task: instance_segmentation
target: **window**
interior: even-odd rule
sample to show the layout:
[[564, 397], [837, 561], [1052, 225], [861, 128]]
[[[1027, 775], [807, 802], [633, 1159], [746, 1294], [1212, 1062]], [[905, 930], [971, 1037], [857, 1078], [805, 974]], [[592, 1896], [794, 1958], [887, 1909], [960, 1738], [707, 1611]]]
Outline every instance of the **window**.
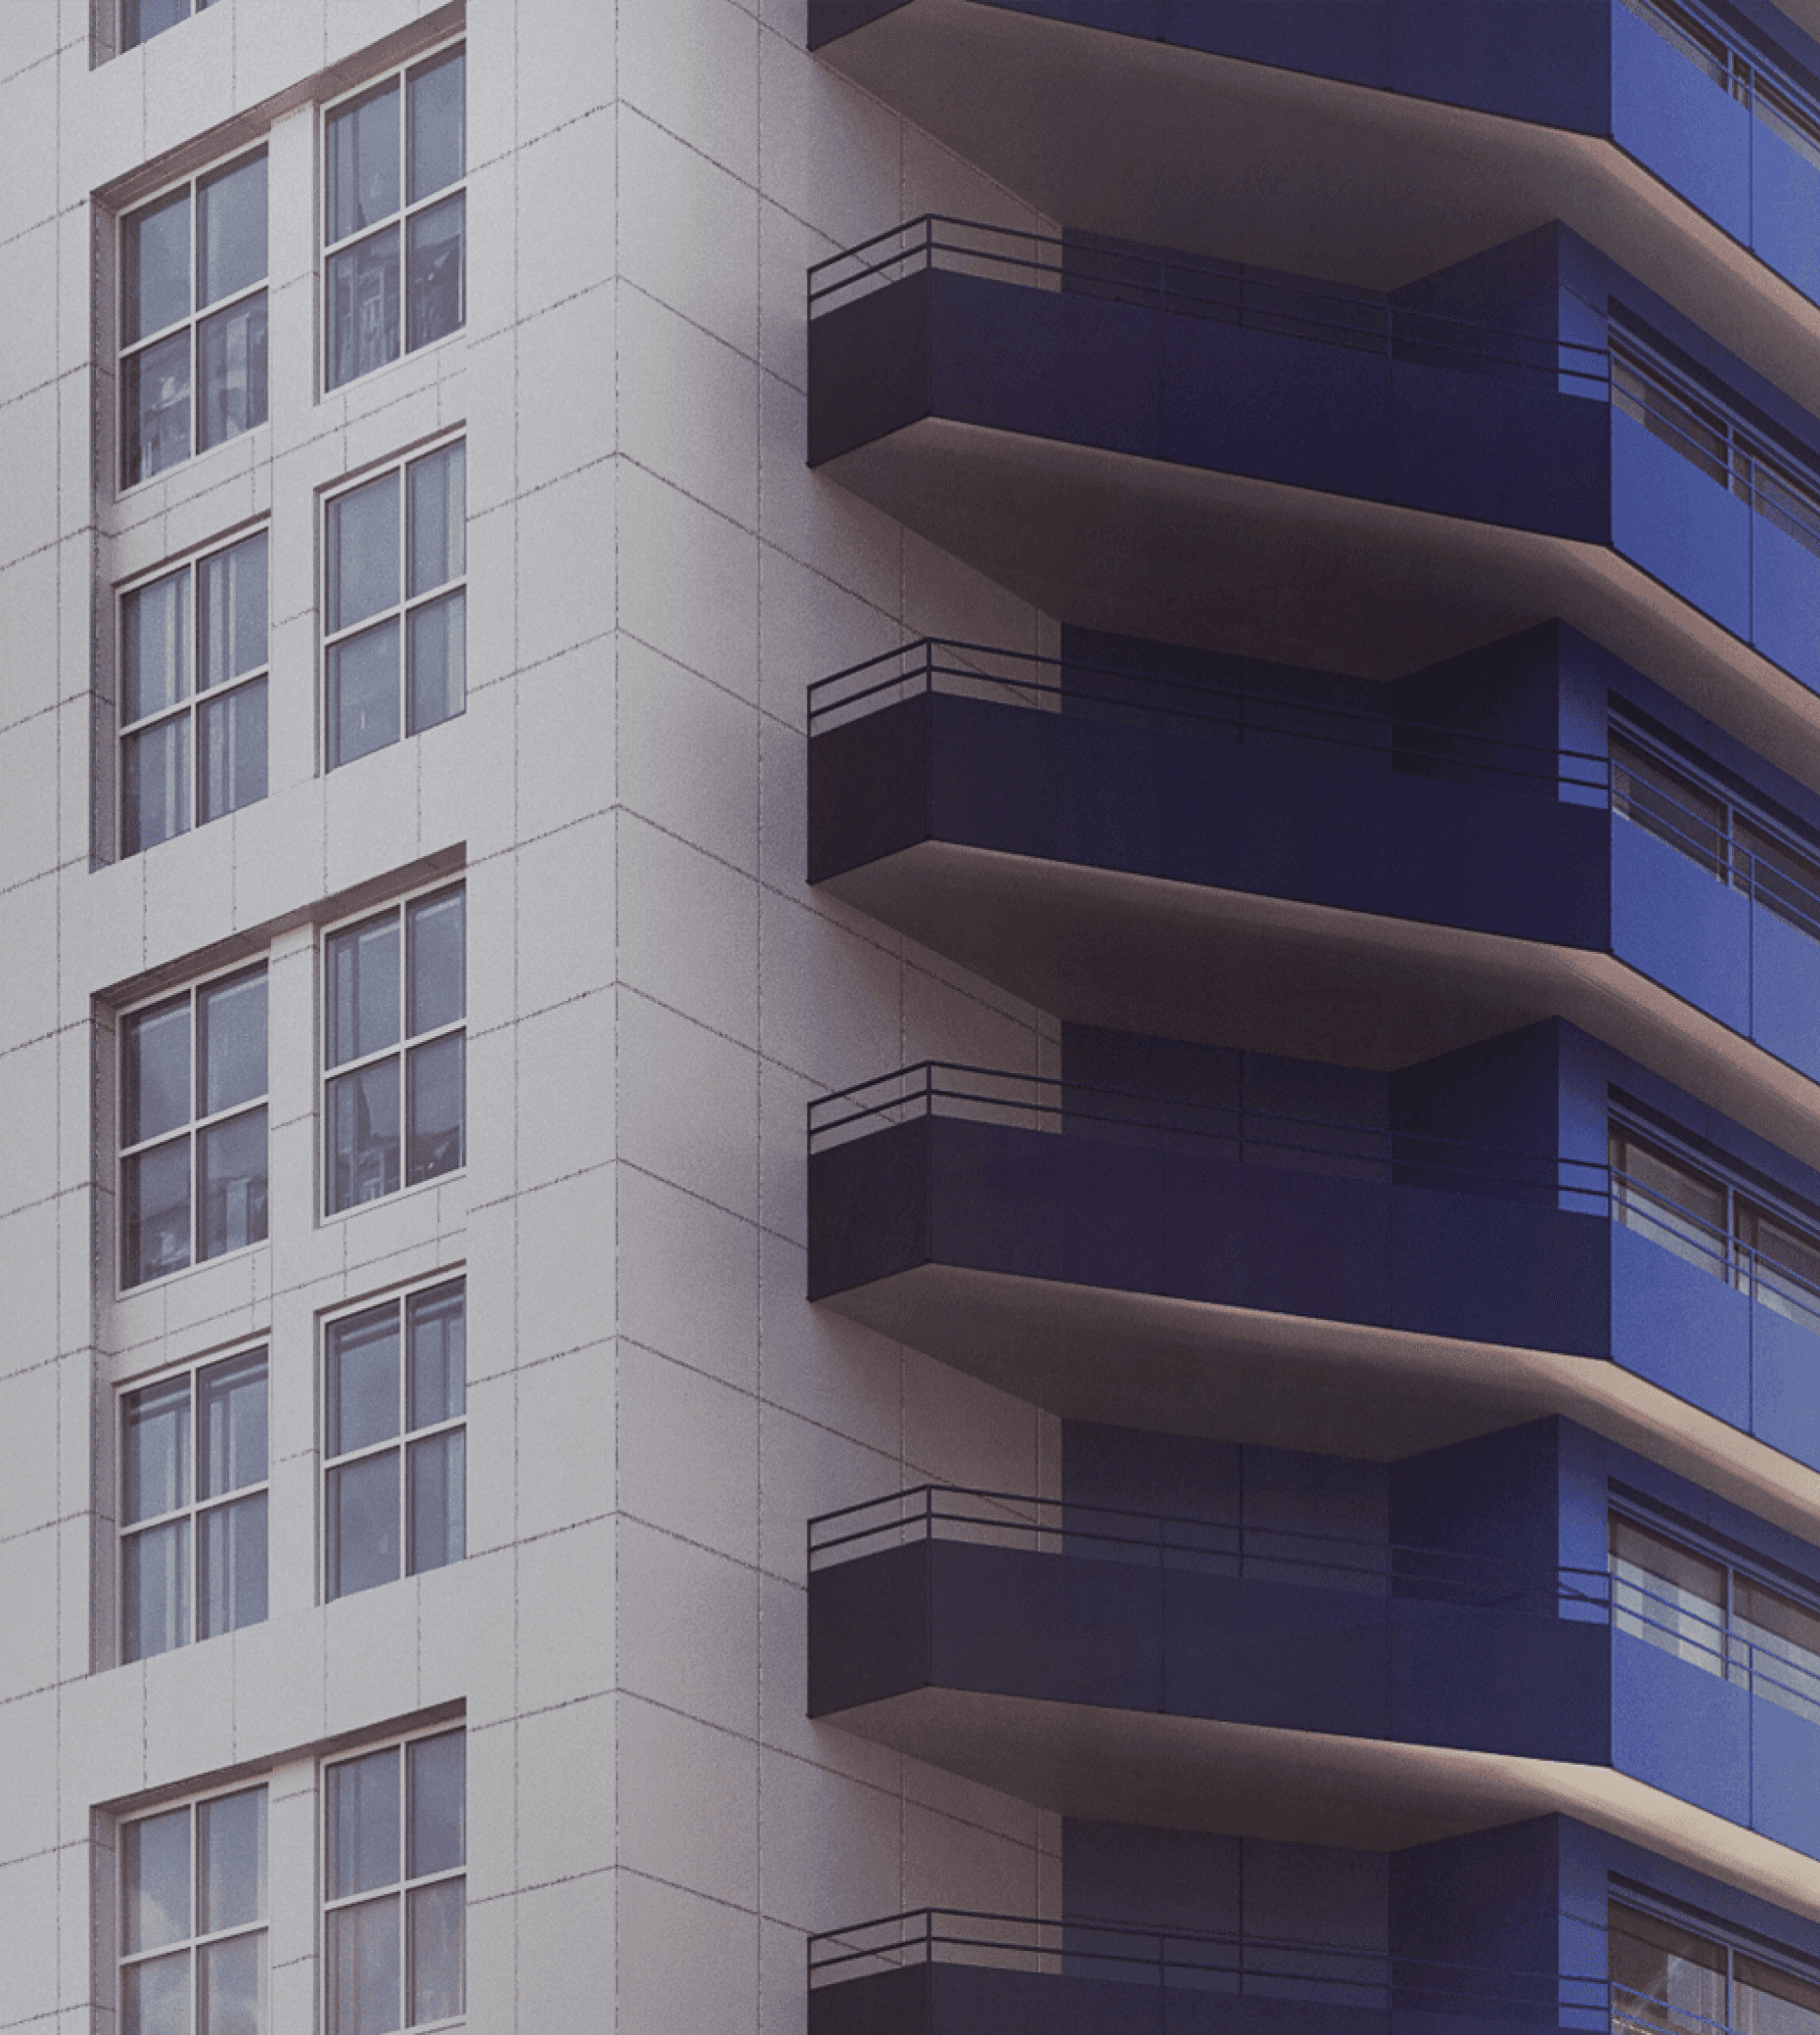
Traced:
[[1820, 1215], [1774, 1207], [1762, 1197], [1614, 1119], [1609, 1131], [1613, 1219], [1751, 1294], [1758, 1302], [1809, 1329], [1820, 1331]]
[[327, 1768], [325, 1856], [325, 1940], [328, 2035], [370, 2035], [451, 2020], [464, 2012], [465, 1738], [459, 1731], [412, 1740]]
[[1705, 2035], [1728, 2028], [1780, 2035], [1820, 2035], [1820, 1983], [1706, 1934], [1632, 1905], [1612, 1900], [1608, 1912], [1608, 1951], [1615, 2029], [1649, 2031], [1649, 2035]]
[[408, 902], [329, 936], [326, 953], [327, 1158], [329, 1213], [344, 1210], [457, 1168], [464, 1163], [465, 896], [456, 888]]
[[267, 790], [267, 533], [261, 531], [127, 591], [120, 599], [121, 853], [134, 853], [265, 797]]
[[456, 188], [465, 176], [465, 56], [459, 49], [425, 62], [327, 113], [325, 217], [327, 334], [326, 385], [332, 389], [397, 358], [402, 348], [411, 351], [460, 328], [465, 321], [465, 194]]
[[266, 155], [263, 149], [228, 168], [196, 179], [123, 218], [120, 231], [122, 484], [130, 486], [265, 421], [267, 413], [267, 259]]
[[1812, 449], [1790, 444], [1779, 451], [1731, 412], [1717, 392], [1701, 390], [1614, 319], [1611, 328], [1612, 399], [1616, 408], [1722, 486], [1730, 490], [1806, 550], [1820, 555], [1820, 472]]
[[459, 1280], [386, 1302], [330, 1325], [325, 1352], [326, 1595], [334, 1599], [459, 1560], [465, 1553], [465, 1290]]
[[400, 465], [328, 501], [325, 538], [327, 767], [334, 768], [463, 713], [465, 698], [465, 444], [456, 442]]
[[1738, 1566], [1719, 1550], [1699, 1548], [1614, 1511], [1608, 1522], [1614, 1627], [1810, 1719], [1820, 1723], [1820, 1609]]
[[[122, 51], [133, 48], [188, 18], [193, 11], [192, 0], [120, 0], [120, 47]], [[199, 12], [213, 4], [215, 0], [194, 0], [194, 11]]]
[[267, 1613], [267, 1359], [263, 1348], [193, 1369], [124, 1394], [121, 1409], [121, 1658], [129, 1662], [264, 1620]]
[[1733, 797], [1716, 783], [1701, 781], [1692, 767], [1676, 767], [1629, 731], [1619, 733], [1615, 722], [1611, 745], [1613, 809], [1682, 852], [1722, 882], [1728, 882], [1811, 937], [1820, 940], [1820, 842], [1804, 843], [1794, 824], [1778, 821]]
[[264, 2035], [268, 2027], [267, 1960], [266, 1788], [260, 1786], [195, 1802], [124, 1823], [119, 1832], [121, 1897], [120, 2024], [123, 2035]]
[[264, 965], [206, 983], [124, 1017], [121, 1055], [121, 1165], [122, 1285], [130, 1287], [265, 1239], [267, 1231], [267, 983]]

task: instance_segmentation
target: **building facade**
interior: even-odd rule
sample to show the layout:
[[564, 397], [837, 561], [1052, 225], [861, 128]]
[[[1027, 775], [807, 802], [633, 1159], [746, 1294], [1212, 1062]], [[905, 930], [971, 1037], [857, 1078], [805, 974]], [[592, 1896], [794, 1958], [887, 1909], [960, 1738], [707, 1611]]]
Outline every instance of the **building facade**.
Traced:
[[1741, 0], [12, 0], [0, 24], [0, 1109], [16, 1163], [0, 1236], [14, 1304], [0, 1352], [0, 2028], [160, 2035], [381, 2035], [390, 2028], [961, 2031], [1533, 2025], [1820, 2034], [1820, 11]]

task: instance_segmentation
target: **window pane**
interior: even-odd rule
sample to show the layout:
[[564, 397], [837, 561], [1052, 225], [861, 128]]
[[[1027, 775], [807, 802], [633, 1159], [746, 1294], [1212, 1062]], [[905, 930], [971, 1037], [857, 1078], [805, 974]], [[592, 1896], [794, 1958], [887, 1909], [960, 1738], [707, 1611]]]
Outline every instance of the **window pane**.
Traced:
[[408, 1056], [409, 1120], [408, 1182], [413, 1184], [461, 1167], [465, 1162], [463, 1131], [464, 1104], [464, 1036], [458, 1032], [422, 1047], [412, 1049]]
[[408, 1838], [405, 1877], [412, 1878], [465, 1865], [465, 1733], [456, 1731], [412, 1742], [408, 1747]]
[[186, 1517], [130, 1537], [123, 1543], [122, 1610], [122, 1651], [127, 1661], [150, 1657], [190, 1642], [190, 1522]]
[[200, 1257], [205, 1259], [266, 1239], [268, 1202], [267, 1111], [260, 1108], [201, 1132], [198, 1186], [202, 1233]]
[[266, 1479], [268, 1465], [267, 1415], [267, 1362], [262, 1351], [206, 1368], [200, 1376], [198, 1496], [210, 1499]]
[[395, 472], [334, 498], [328, 506], [328, 631], [337, 632], [397, 604], [399, 597], [399, 510], [398, 477]]
[[399, 2027], [400, 1994], [399, 1904], [396, 1896], [331, 1913], [328, 1919], [328, 1996], [330, 2035], [383, 2035]]
[[459, 1560], [465, 1558], [465, 1429], [455, 1428], [409, 1445], [408, 1457], [410, 1548], [407, 1568], [410, 1573], [422, 1573]]
[[128, 1158], [122, 1168], [124, 1284], [129, 1286], [184, 1268], [190, 1263], [190, 1141], [185, 1137]]
[[185, 1808], [127, 1824], [123, 1835], [124, 1950], [130, 1955], [184, 1938], [191, 1934], [190, 1861], [190, 1812]]
[[460, 591], [413, 610], [408, 617], [408, 731], [414, 734], [462, 714], [465, 707], [465, 593]]
[[122, 226], [121, 258], [122, 344], [129, 344], [187, 316], [191, 309], [189, 275], [190, 249], [189, 195], [184, 191], [127, 217]]
[[396, 1192], [399, 1185], [399, 1070], [395, 1058], [338, 1079], [330, 1087], [331, 1213]]
[[1609, 1520], [1615, 1626], [1710, 1673], [1724, 1673], [1725, 1572], [1721, 1565], [1672, 1541], [1615, 1515]]
[[465, 1011], [465, 891], [458, 889], [416, 903], [409, 908], [409, 931], [407, 1031], [410, 1037], [461, 1019]]
[[199, 709], [200, 776], [199, 825], [263, 799], [267, 793], [267, 682], [260, 678], [218, 698], [203, 701]]
[[398, 1454], [395, 1450], [360, 1459], [328, 1473], [328, 1593], [332, 1600], [396, 1580], [400, 1574], [400, 1514]]
[[397, 86], [391, 83], [366, 98], [333, 112], [327, 122], [327, 235], [331, 244], [390, 215], [399, 208], [399, 102]]
[[198, 195], [198, 309], [203, 308], [264, 279], [267, 272], [267, 161], [264, 153], [200, 184]]
[[129, 1018], [125, 1024], [123, 1143], [130, 1146], [190, 1121], [190, 1015], [187, 997]]
[[330, 1842], [328, 1897], [335, 1900], [400, 1879], [399, 1748], [392, 1747], [330, 1767], [328, 1820]]
[[206, 449], [265, 422], [268, 414], [267, 372], [267, 302], [262, 293], [201, 323], [198, 337], [201, 406], [199, 449]]
[[1635, 821], [1721, 878], [1726, 870], [1725, 809], [1719, 800], [1690, 780], [1615, 735], [1611, 742], [1613, 810]]
[[190, 1388], [186, 1377], [125, 1395], [123, 1406], [123, 1458], [122, 1494], [123, 1523], [129, 1524], [174, 1511], [191, 1501], [190, 1453]]
[[1704, 1270], [1723, 1278], [1729, 1272], [1724, 1188], [1681, 1161], [1639, 1141], [1617, 1125], [1613, 1127], [1610, 1140], [1615, 1219]]
[[395, 618], [330, 649], [328, 688], [330, 769], [337, 768], [399, 740], [400, 730], [399, 625]]
[[1647, 2026], [1682, 2031], [1682, 2035], [1708, 2035], [1714, 2024], [1724, 2024], [1725, 1954], [1718, 1944], [1655, 1918], [1612, 1903], [1609, 1913], [1609, 1970], [1616, 1996], [1615, 2003], [1625, 2020]]
[[122, 601], [122, 673], [121, 721], [124, 726], [179, 702], [190, 691], [189, 615], [189, 571], [187, 567], [125, 595]]
[[408, 522], [410, 533], [409, 594], [416, 596], [465, 574], [465, 444], [457, 443], [414, 463], [407, 470]]
[[408, 315], [407, 347], [414, 349], [461, 328], [465, 319], [465, 194], [460, 194], [409, 218]]
[[205, 1512], [199, 1517], [200, 1555], [198, 1639], [205, 1639], [265, 1620], [267, 1613], [267, 1496], [260, 1494]]
[[264, 1930], [200, 1949], [198, 1956], [198, 2035], [264, 2035], [267, 2025], [266, 1935]]
[[263, 531], [203, 561], [200, 566], [199, 690], [209, 688], [261, 667], [267, 660], [268, 615], [268, 535]]
[[1820, 2035], [1820, 1986], [1741, 1953], [1734, 1958], [1734, 2024], [1748, 2035]]
[[333, 388], [396, 358], [399, 351], [399, 244], [397, 227], [391, 227], [332, 257], [328, 265], [329, 330], [328, 387]]
[[453, 1879], [415, 1889], [408, 1895], [410, 1947], [409, 2023], [413, 2025], [454, 2017], [463, 2012], [463, 1971], [465, 1880]]
[[130, 486], [190, 456], [190, 336], [188, 328], [127, 358], [122, 365], [123, 483]]
[[130, 49], [189, 17], [188, 0], [121, 0], [121, 50]]
[[122, 2019], [124, 2035], [190, 2035], [190, 1958], [188, 1952], [127, 1967], [122, 1972]]
[[409, 1426], [418, 1429], [465, 1413], [465, 1288], [458, 1283], [413, 1296], [408, 1305], [408, 1389]]
[[465, 172], [465, 56], [458, 50], [422, 67], [409, 76], [409, 146], [408, 198], [414, 203], [461, 179]]
[[199, 1049], [203, 1093], [201, 1114], [212, 1114], [267, 1093], [267, 979], [264, 968], [203, 990], [198, 997]]
[[327, 1448], [333, 1458], [396, 1436], [399, 1426], [398, 1313], [395, 1304], [387, 1304], [333, 1325], [329, 1331], [327, 1376]]
[[266, 1788], [257, 1787], [197, 1805], [198, 1905], [197, 1933], [202, 1936], [260, 1922], [266, 1918]]
[[190, 807], [190, 716], [184, 712], [128, 738], [124, 744], [122, 816], [125, 854], [137, 853], [188, 830]]
[[331, 1067], [395, 1044], [399, 1037], [399, 920], [395, 911], [333, 936], [328, 943], [329, 1004], [329, 1063]]

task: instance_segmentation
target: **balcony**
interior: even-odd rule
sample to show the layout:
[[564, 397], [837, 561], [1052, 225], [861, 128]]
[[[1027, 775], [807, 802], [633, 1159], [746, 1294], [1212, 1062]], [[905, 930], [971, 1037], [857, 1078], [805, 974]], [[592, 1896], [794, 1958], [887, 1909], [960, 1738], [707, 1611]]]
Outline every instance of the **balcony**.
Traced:
[[1290, 1940], [927, 1909], [814, 1936], [808, 1942], [809, 2035], [984, 2035], [990, 2031], [1034, 2029], [1118, 2035], [1280, 2035], [1303, 2021], [1332, 2035], [1513, 2035], [1520, 2029], [1629, 2030], [1632, 2016], [1651, 2034], [1707, 2035], [1697, 2017], [1644, 2016], [1651, 2005], [1600, 1978], [1449, 1964]]
[[[1352, 1455], [1394, 1456], [1558, 1411], [1764, 1511], [1812, 1504], [1820, 1447], [1820, 1297], [1791, 1244], [1760, 1252], [1696, 1208], [1590, 1156], [1499, 1149], [1421, 1129], [1384, 1130], [928, 1063], [812, 1103], [809, 1113], [808, 1296], [1066, 1417], [1166, 1431], [1218, 1432]], [[1593, 1096], [1603, 1150], [1607, 1068], [1590, 1063], [1562, 1092]], [[1489, 1062], [1466, 1085], [1495, 1110], [1500, 1077]], [[1403, 1073], [1406, 1120], [1422, 1121], [1421, 1068]], [[1735, 1445], [1752, 1434], [1781, 1464]]]
[[810, 47], [1055, 220], [1383, 289], [1557, 218], [1594, 242], [1620, 249], [1639, 277], [1817, 412], [1820, 379], [1806, 332], [1820, 290], [1820, 122], [1808, 37], [1790, 29], [1790, 56], [1743, 41], [1736, 22], [1694, 1], [1363, 0], [1297, 8], [1178, 0], [809, 0]]
[[[1610, 755], [1525, 746], [1426, 721], [1262, 697], [955, 643], [922, 642], [809, 688], [809, 878], [846, 902], [1063, 1018], [1374, 1064], [1403, 1064], [1544, 1016], [1563, 1015], [1775, 1136], [1808, 1101], [1786, 1071], [1820, 1080], [1820, 890], [1742, 848], [1716, 853], [1710, 820], [1666, 792], [1613, 791]], [[1742, 1035], [1784, 1063], [1751, 1070], [1736, 1049]], [[1471, 672], [1460, 673], [1460, 697], [1480, 697]]]
[[1533, 271], [1589, 337], [1572, 338], [1468, 320], [1406, 297], [1466, 290], [1439, 277], [1387, 298], [1189, 257], [1099, 248], [929, 216], [810, 271], [809, 459], [826, 473], [1063, 621], [1388, 679], [1559, 616], [1810, 782], [1820, 779], [1820, 642], [1807, 622], [1820, 599], [1820, 467], [1799, 450], [1765, 453], [1713, 391], [1683, 394], [1615, 353], [1564, 278], [1575, 261], [1610, 270], [1591, 250], [1527, 245], [1494, 251], [1498, 288]]
[[809, 1527], [809, 1713], [1067, 1816], [1392, 1850], [1553, 1812], [1671, 1855], [1691, 1838], [1690, 1811], [1711, 1820], [1704, 1835], [1770, 1887], [1769, 1846], [1820, 1858], [1820, 1655], [1755, 1626], [1708, 1616], [1640, 1572], [1549, 1567], [1468, 1553], [1143, 1514], [1003, 1493], [926, 1487], [817, 1518]]

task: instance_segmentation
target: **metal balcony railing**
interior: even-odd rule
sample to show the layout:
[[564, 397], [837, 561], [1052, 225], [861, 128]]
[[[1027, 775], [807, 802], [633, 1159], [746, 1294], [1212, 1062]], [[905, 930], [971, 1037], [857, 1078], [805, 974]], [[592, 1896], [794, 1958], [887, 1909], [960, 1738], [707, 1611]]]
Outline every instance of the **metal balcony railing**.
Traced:
[[1167, 725], [1215, 739], [1304, 744], [1314, 748], [1376, 756], [1398, 770], [1479, 777], [1544, 792], [1570, 789], [1588, 804], [1608, 801], [1613, 772], [1607, 756], [1546, 747], [1367, 711], [1269, 698], [1201, 683], [953, 640], [929, 638], [863, 661], [810, 685], [807, 696], [808, 728], [812, 738], [927, 693], [967, 698], [1115, 722]]
[[[1381, 1129], [929, 1060], [811, 1101], [806, 1112], [810, 1155], [897, 1125], [933, 1116], [1172, 1151], [1378, 1183], [1517, 1199], [1572, 1212], [1608, 1216], [1811, 1329], [1820, 1329], [1820, 1285], [1807, 1268], [1762, 1249], [1608, 1162], [1523, 1153], [1427, 1134]], [[1795, 1238], [1820, 1253], [1820, 1236]]]
[[910, 1967], [944, 1965], [1051, 1977], [1075, 1977], [1325, 2005], [1517, 2019], [1626, 2035], [1736, 2035], [1727, 2025], [1601, 1976], [1472, 1966], [1392, 1956], [1373, 1949], [1189, 1930], [1152, 1930], [1121, 1922], [1047, 1919], [929, 1907], [807, 1938], [809, 1990]]
[[1788, 68], [1739, 40], [1735, 27], [1696, 0], [1624, 0], [1622, 4], [1812, 164], [1820, 169], [1820, 98]]
[[807, 1568], [812, 1575], [885, 1551], [937, 1541], [1229, 1578], [1252, 1583], [1409, 1598], [1507, 1615], [1559, 1615], [1607, 1624], [1701, 1669], [1820, 1723], [1820, 1651], [1706, 1603], [1630, 1563], [1599, 1569], [1562, 1565], [1547, 1573], [1499, 1557], [1206, 1517], [1162, 1515], [1017, 1493], [925, 1484], [815, 1516], [807, 1525]]
[[1176, 251], [1114, 248], [930, 212], [811, 266], [806, 304], [811, 320], [911, 275], [932, 270], [984, 276], [1041, 291], [1089, 296], [1423, 365], [1542, 384], [1563, 394], [1611, 403], [1810, 552], [1820, 555], [1820, 455], [1786, 440], [1738, 397], [1673, 368], [1641, 334], [1623, 333], [1611, 346], [1542, 336], [1388, 301], [1379, 295]]

